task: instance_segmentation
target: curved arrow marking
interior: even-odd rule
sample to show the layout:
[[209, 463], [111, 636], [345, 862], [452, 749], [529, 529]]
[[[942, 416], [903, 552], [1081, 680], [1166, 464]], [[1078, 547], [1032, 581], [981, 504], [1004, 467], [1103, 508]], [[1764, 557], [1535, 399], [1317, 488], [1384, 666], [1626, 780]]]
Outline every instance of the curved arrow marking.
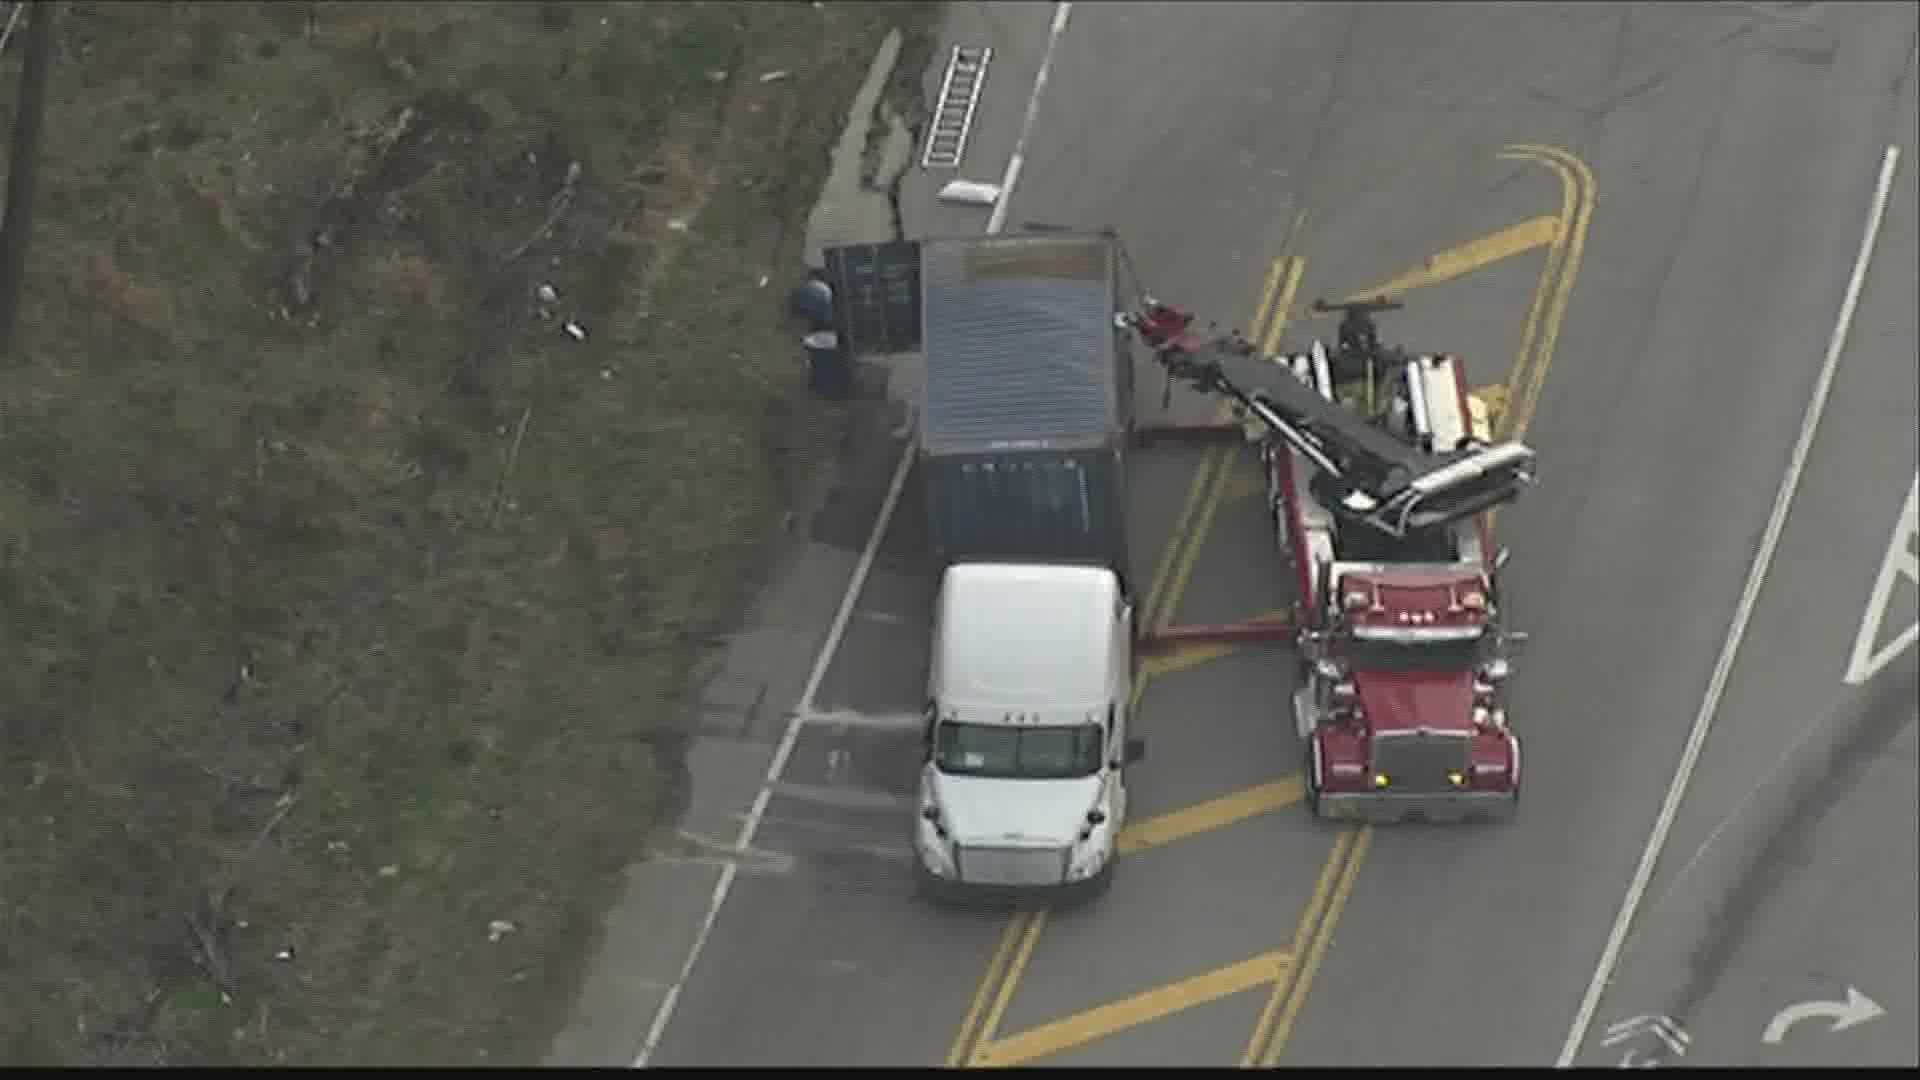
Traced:
[[1768, 1024], [1762, 1036], [1763, 1043], [1779, 1044], [1796, 1024], [1809, 1019], [1828, 1018], [1833, 1021], [1829, 1033], [1837, 1033], [1884, 1015], [1884, 1009], [1876, 1002], [1852, 986], [1848, 986], [1846, 1001], [1817, 1000], [1801, 1002], [1780, 1010]]

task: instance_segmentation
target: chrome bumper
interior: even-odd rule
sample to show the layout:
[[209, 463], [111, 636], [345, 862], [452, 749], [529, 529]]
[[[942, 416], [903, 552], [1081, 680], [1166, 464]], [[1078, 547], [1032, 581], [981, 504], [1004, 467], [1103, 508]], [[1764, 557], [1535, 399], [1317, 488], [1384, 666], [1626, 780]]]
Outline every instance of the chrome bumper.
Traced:
[[1517, 792], [1400, 793], [1386, 792], [1321, 793], [1319, 800], [1319, 814], [1323, 818], [1372, 824], [1389, 824], [1410, 821], [1450, 823], [1479, 818], [1504, 818], [1511, 815], [1517, 802]]

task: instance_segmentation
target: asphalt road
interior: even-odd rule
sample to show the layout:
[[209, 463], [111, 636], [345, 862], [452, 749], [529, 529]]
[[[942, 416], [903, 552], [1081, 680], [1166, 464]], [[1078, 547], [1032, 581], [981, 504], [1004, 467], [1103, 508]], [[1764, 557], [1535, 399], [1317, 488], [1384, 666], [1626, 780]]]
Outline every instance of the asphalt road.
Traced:
[[[914, 754], [912, 732], [814, 724], [805, 731], [755, 844], [794, 856], [795, 872], [739, 877], [653, 1064], [939, 1064], [964, 1032], [975, 1060], [1059, 1064], [1232, 1064], [1263, 1051], [1285, 1065], [1550, 1063], [1598, 958], [1720, 648], [1832, 328], [1883, 150], [1912, 109], [1913, 9], [1783, 5], [1078, 5], [1058, 42], [1008, 218], [1119, 227], [1149, 288], [1235, 321], [1256, 311], [1270, 260], [1285, 250], [1299, 258], [1298, 300], [1388, 282], [1449, 246], [1597, 197], [1582, 249], [1521, 256], [1412, 293], [1390, 330], [1417, 347], [1460, 351], [1481, 381], [1499, 381], [1531, 341], [1520, 409], [1547, 471], [1541, 488], [1501, 518], [1514, 617], [1534, 638], [1514, 688], [1529, 776], [1520, 820], [1498, 828], [1331, 831], [1284, 802], [1298, 752], [1286, 718], [1286, 654], [1248, 651], [1153, 680], [1140, 709], [1151, 752], [1135, 782], [1140, 815], [1200, 808], [1212, 830], [1127, 856], [1113, 892], [1097, 906], [1007, 928], [1001, 915], [934, 911], [911, 898], [905, 840]], [[1905, 171], [1855, 334], [1887, 343], [1875, 363], [1849, 355], [1718, 727], [1669, 850], [1694, 851], [1822, 710], [1846, 711], [1830, 651], [1844, 653], [1913, 465], [1912, 179]], [[922, 695], [928, 581], [912, 485], [816, 703], [869, 716], [915, 707]], [[1046, 5], [953, 5], [951, 36], [998, 48], [964, 175], [996, 180], [1017, 137], [1052, 12]], [[1173, 616], [1182, 622], [1242, 618], [1285, 600], [1258, 505], [1230, 481]], [[1835, 856], [1834, 867], [1894, 874], [1884, 900], [1822, 913], [1833, 893], [1789, 874], [1742, 941], [1774, 941], [1813, 920], [1859, 957], [1914, 921], [1910, 870]], [[1158, 557], [1180, 516], [1197, 452], [1144, 456], [1134, 510], [1142, 558]], [[1858, 820], [1872, 850], [1913, 849], [1913, 814], [1887, 816], [1885, 787], [1853, 783], [1821, 821]], [[1700, 911], [1761, 887], [1703, 860], [1651, 914]], [[1620, 982], [1645, 978], [1658, 1012], [1686, 990], [1690, 962], [1634, 945]], [[921, 234], [978, 231], [985, 213], [934, 206], [924, 177], [905, 189], [908, 229]], [[1736, 1034], [1763, 991], [1725, 975], [1701, 996], [1700, 1015]], [[1860, 985], [1911, 1030], [1912, 982], [1861, 960]], [[1728, 950], [1734, 961], [1779, 974], [1825, 940], [1804, 933], [1793, 944]], [[1499, 159], [1514, 141], [1570, 148], [1592, 175], [1561, 158]], [[1524, 328], [1538, 282], [1567, 297]], [[1741, 828], [1711, 851], [1765, 850]], [[1001, 951], [1015, 954], [1012, 976], [981, 981]], [[1142, 1024], [1181, 996], [1210, 1003]], [[1643, 1005], [1607, 999], [1602, 1024]]]
[[[1899, 633], [1920, 618], [1920, 580], [1893, 570], [1881, 606], [1872, 602], [1884, 566], [1920, 548], [1912, 518], [1900, 521], [1920, 468], [1920, 369], [1914, 296], [1920, 295], [1919, 176], [1904, 157], [1891, 190], [1874, 259], [1800, 487], [1728, 683], [1719, 721], [1675, 826], [1669, 849], [1583, 1061], [1617, 1063], [1626, 1053], [1677, 1060], [1650, 1032], [1606, 1046], [1606, 1025], [1661, 1014], [1689, 1033], [1684, 1062], [1710, 1065], [1913, 1066], [1920, 1063], [1920, 815], [1914, 768], [1914, 725], [1920, 661], [1912, 647], [1892, 652]], [[1830, 1035], [1827, 1022], [1807, 1020], [1776, 1045], [1762, 1039], [1776, 1012], [1802, 1001], [1846, 1001], [1851, 986], [1887, 1014]], [[1915, 96], [1908, 82], [1896, 126], [1906, 154], [1914, 152]], [[1866, 665], [1850, 674], [1850, 661], [1864, 636]]]
[[[1542, 489], [1502, 518], [1503, 540], [1517, 551], [1509, 578], [1515, 616], [1535, 637], [1514, 689], [1530, 774], [1522, 818], [1503, 832], [1381, 831], [1284, 1059], [1290, 1063], [1519, 1064], [1554, 1061], [1648, 835], [1724, 639], [1832, 330], [1887, 143], [1912, 133], [1912, 8], [1639, 5], [1574, 11], [1447, 9], [1395, 17], [1393, 39], [1378, 35], [1370, 67], [1416, 52], [1454, 14], [1521, 54], [1518, 93], [1565, 103], [1531, 137], [1578, 149], [1597, 177], [1599, 197], [1581, 273], [1531, 435], [1546, 465]], [[1913, 249], [1891, 226], [1855, 330], [1860, 343], [1843, 361], [1822, 435], [1667, 859], [1684, 858], [1810, 722], [1842, 704], [1837, 683], [1869, 581], [1914, 466]], [[1895, 905], [1849, 931], [1863, 949], [1912, 935], [1913, 908]], [[1879, 851], [1913, 848], [1914, 813], [1865, 822]], [[1596, 1027], [1667, 1007], [1661, 998], [1607, 997]], [[1701, 900], [1717, 908], [1743, 886], [1726, 879]], [[1735, 982], [1720, 997], [1761, 994]], [[1911, 208], [1912, 171], [1900, 180]]]

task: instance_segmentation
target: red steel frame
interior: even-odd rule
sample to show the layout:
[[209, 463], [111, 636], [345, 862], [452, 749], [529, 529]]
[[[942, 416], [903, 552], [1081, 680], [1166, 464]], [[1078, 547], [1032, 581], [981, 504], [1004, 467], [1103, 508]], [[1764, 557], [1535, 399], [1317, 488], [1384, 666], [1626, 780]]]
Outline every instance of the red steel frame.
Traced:
[[[1147, 655], [1162, 653], [1187, 645], [1208, 644], [1239, 645], [1261, 643], [1293, 643], [1296, 622], [1291, 618], [1264, 618], [1231, 623], [1169, 626], [1144, 632], [1136, 643], [1137, 651]], [[1135, 427], [1133, 435], [1135, 444], [1143, 447], [1165, 442], [1209, 445], [1222, 443], [1239, 444], [1245, 437], [1240, 423], [1202, 422], [1198, 423], [1159, 423]], [[1282, 478], [1289, 490], [1288, 506], [1295, 518], [1289, 531], [1297, 536], [1298, 521], [1291, 490], [1293, 479], [1289, 468]]]

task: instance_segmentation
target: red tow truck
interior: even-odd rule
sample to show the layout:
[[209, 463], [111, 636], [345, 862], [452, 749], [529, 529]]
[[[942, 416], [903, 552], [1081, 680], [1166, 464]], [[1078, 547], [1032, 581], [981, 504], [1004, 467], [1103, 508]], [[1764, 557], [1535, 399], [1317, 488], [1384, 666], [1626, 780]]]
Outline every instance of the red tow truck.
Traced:
[[1170, 628], [1141, 640], [1142, 652], [1201, 642], [1292, 641], [1300, 670], [1291, 710], [1305, 749], [1306, 804], [1322, 818], [1376, 822], [1507, 817], [1518, 804], [1521, 746], [1507, 719], [1506, 684], [1524, 635], [1505, 628], [1497, 585], [1506, 552], [1493, 549], [1489, 511], [1513, 500], [1534, 481], [1534, 452], [1520, 442], [1497, 442], [1472, 406], [1460, 357], [1381, 347], [1372, 315], [1401, 306], [1385, 299], [1315, 308], [1345, 312], [1334, 350], [1316, 340], [1306, 352], [1263, 357], [1240, 333], [1211, 337], [1194, 332], [1191, 312], [1147, 298], [1138, 311], [1120, 318], [1142, 338], [1169, 376], [1232, 402], [1239, 424], [1142, 426], [1139, 438], [1243, 438], [1259, 449], [1280, 559], [1293, 578], [1297, 596], [1291, 620]]

